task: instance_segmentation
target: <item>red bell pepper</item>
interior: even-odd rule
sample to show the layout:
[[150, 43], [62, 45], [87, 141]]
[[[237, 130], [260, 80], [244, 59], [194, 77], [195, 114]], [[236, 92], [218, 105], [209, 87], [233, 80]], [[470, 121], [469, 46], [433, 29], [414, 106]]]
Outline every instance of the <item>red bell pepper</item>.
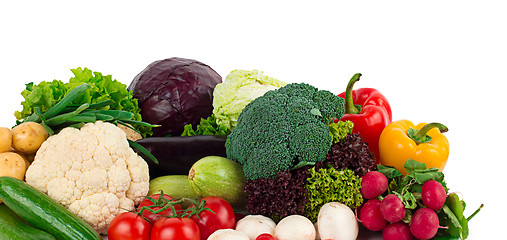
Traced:
[[375, 153], [376, 162], [378, 165], [380, 161], [379, 146], [379, 139], [383, 129], [392, 121], [392, 115], [391, 108], [387, 100], [378, 90], [371, 88], [361, 88], [356, 90], [352, 90], [355, 82], [359, 81], [361, 74], [357, 73], [349, 81], [346, 91], [338, 95], [339, 96], [345, 99], [345, 115], [340, 119], [334, 121], [346, 121], [348, 120], [354, 123], [353, 132], [355, 133], [359, 133], [365, 142], [367, 142], [371, 152]]

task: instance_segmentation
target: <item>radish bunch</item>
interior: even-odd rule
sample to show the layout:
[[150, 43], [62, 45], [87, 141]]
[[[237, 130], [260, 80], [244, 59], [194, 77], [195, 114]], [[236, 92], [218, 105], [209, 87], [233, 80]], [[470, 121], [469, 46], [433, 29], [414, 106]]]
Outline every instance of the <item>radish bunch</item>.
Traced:
[[[378, 171], [370, 171], [363, 177], [362, 182], [361, 195], [367, 200], [359, 210], [358, 218], [364, 227], [372, 231], [382, 231], [383, 239], [389, 240], [428, 239], [435, 237], [439, 228], [439, 218], [438, 214], [446, 202], [447, 194], [446, 190], [442, 184], [438, 181], [431, 179], [418, 183], [416, 180], [408, 181], [407, 185], [392, 189], [386, 176], [382, 173]], [[417, 184], [421, 185], [418, 187], [412, 187]]]

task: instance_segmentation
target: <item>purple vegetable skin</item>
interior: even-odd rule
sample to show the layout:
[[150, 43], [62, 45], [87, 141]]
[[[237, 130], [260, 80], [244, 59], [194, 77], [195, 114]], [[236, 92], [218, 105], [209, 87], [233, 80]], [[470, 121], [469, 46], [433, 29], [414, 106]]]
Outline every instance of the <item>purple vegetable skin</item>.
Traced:
[[212, 104], [213, 96], [213, 91], [216, 85], [222, 82], [221, 76], [209, 66], [195, 60], [182, 58], [171, 58], [153, 62], [149, 65], [135, 77], [128, 88], [133, 91], [133, 97], [138, 99], [139, 104], [143, 121], [153, 124], [162, 125], [153, 129], [153, 136], [180, 136], [186, 124], [198, 125], [201, 118], [205, 118], [211, 115], [213, 108]]

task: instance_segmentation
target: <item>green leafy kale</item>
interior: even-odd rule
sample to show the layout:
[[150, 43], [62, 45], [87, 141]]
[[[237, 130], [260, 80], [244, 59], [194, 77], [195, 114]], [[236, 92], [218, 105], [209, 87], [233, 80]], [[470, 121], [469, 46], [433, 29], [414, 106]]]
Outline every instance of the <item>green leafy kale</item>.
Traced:
[[330, 121], [334, 118], [342, 118], [344, 111], [344, 100], [328, 91], [318, 89], [308, 84], [302, 83], [293, 83], [275, 90], [270, 91], [252, 101], [244, 108], [239, 117], [237, 126], [228, 136], [226, 143], [227, 157], [238, 162], [243, 165], [245, 176], [249, 180], [274, 177], [278, 172], [307, 165], [312, 165], [319, 161], [324, 161], [333, 141], [329, 128]]

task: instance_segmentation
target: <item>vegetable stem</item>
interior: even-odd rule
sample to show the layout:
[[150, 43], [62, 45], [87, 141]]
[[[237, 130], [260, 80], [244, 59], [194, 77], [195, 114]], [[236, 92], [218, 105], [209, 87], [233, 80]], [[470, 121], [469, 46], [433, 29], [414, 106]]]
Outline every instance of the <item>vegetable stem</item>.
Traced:
[[478, 212], [479, 214], [479, 212], [484, 206], [484, 204], [481, 204], [479, 208], [474, 211], [475, 212], [471, 214], [467, 219], [467, 221], [470, 221]]
[[435, 122], [424, 125], [420, 130], [418, 130], [411, 128], [407, 131], [408, 136], [418, 144], [430, 142], [432, 138], [426, 134], [428, 131], [434, 128], [438, 128], [441, 133], [447, 132], [448, 128], [444, 125], [440, 123]]
[[347, 86], [345, 94], [345, 114], [358, 114], [360, 113], [360, 109], [356, 108], [358, 107], [354, 105], [353, 100], [353, 87], [355, 83], [356, 82], [360, 80], [360, 77], [363, 75], [360, 73], [356, 73], [350, 80]]

